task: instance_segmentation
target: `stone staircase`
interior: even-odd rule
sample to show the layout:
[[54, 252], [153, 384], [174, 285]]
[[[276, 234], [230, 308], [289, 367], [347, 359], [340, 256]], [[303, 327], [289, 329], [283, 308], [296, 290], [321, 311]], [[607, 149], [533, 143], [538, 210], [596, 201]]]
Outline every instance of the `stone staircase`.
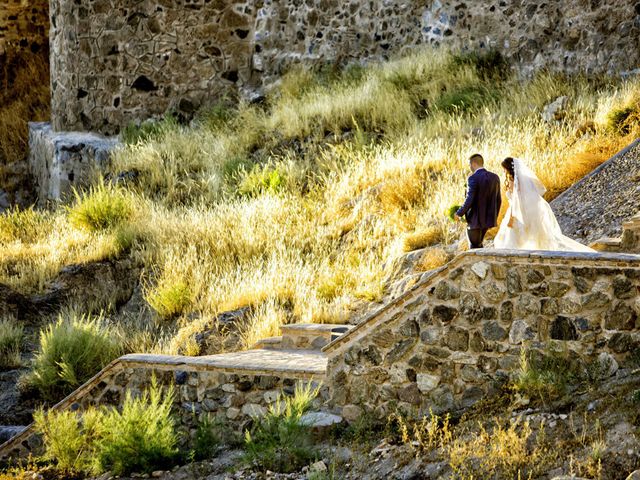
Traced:
[[617, 252], [640, 253], [640, 212], [628, 220], [622, 223], [622, 233], [620, 237], [604, 237], [597, 240], [590, 245], [591, 248], [603, 252]]
[[295, 324], [283, 325], [281, 328], [282, 336], [268, 337], [257, 342], [253, 347], [255, 349], [278, 350], [320, 350], [327, 345], [352, 329], [353, 325], [323, 324], [308, 323], [306, 324]]
[[[151, 378], [155, 377], [162, 385], [176, 384], [176, 398], [177, 412], [182, 424], [188, 427], [193, 424], [193, 414], [208, 413], [222, 417], [241, 428], [254, 417], [264, 414], [281, 393], [292, 394], [296, 383], [324, 384], [328, 359], [321, 349], [354, 327], [352, 325], [310, 324], [285, 325], [281, 327], [282, 335], [261, 340], [251, 350], [199, 357], [135, 354], [126, 355], [114, 361], [86, 383], [52, 408], [81, 410], [90, 405], [121, 405], [127, 392], [136, 393], [149, 386]], [[40, 441], [31, 425], [27, 427], [0, 427], [0, 455], [0, 461], [23, 456], [41, 451]], [[328, 393], [326, 386], [321, 389], [318, 405], [326, 401]]]

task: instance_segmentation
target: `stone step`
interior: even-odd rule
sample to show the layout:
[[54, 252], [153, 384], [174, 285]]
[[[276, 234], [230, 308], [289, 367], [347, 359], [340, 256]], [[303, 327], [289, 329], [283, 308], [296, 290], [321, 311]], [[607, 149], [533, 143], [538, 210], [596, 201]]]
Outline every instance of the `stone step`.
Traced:
[[320, 350], [334, 340], [338, 338], [352, 329], [353, 325], [335, 324], [322, 324], [309, 323], [305, 324], [292, 324], [281, 326], [282, 334], [280, 349], [285, 350]]
[[620, 238], [603, 237], [590, 244], [590, 248], [592, 248], [595, 250], [603, 252], [617, 252], [621, 251], [622, 247], [622, 242]]
[[252, 349], [280, 350], [282, 342], [282, 336], [276, 336], [274, 337], [270, 337], [262, 339], [255, 343], [252, 347]]

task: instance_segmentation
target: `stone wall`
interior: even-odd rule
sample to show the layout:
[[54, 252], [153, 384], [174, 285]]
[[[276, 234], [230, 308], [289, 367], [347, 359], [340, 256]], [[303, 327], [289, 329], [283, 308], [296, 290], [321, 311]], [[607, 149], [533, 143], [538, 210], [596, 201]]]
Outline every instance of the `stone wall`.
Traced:
[[273, 81], [293, 63], [341, 63], [384, 58], [423, 44], [443, 44], [472, 49], [492, 47], [500, 49], [526, 73], [544, 66], [569, 72], [619, 72], [636, 68], [640, 62], [640, 4], [635, 0], [575, 0], [541, 3], [534, 0], [508, 0], [497, 2], [462, 2], [458, 0], [410, 1], [309, 0], [289, 2], [219, 0], [215, 1], [195, 0], [95, 0], [91, 2], [51, 0], [52, 33], [53, 125], [55, 130], [94, 130], [111, 135], [128, 122], [162, 114], [171, 108], [188, 116], [196, 109], [223, 95], [255, 89]]
[[518, 366], [522, 349], [568, 349], [573, 357], [602, 362], [605, 372], [624, 365], [628, 353], [640, 347], [640, 256], [626, 255], [567, 254], [556, 252], [505, 252], [487, 250], [457, 257], [451, 264], [378, 312], [324, 349], [329, 357], [327, 379], [331, 392], [330, 405], [348, 418], [363, 410], [374, 411], [381, 416], [396, 408], [427, 413], [431, 409], [437, 413], [459, 411], [496, 392]]
[[[248, 352], [205, 357], [191, 357], [148, 355], [127, 355], [115, 361], [75, 392], [53, 408], [60, 409], [82, 410], [91, 405], [121, 406], [127, 393], [135, 396], [149, 387], [154, 377], [160, 386], [174, 385], [175, 389], [174, 413], [178, 421], [178, 429], [184, 439], [195, 433], [198, 418], [203, 414], [209, 414], [241, 431], [248, 426], [253, 417], [264, 415], [268, 407], [278, 400], [279, 395], [293, 394], [296, 384], [304, 385], [311, 381], [317, 386], [323, 381], [326, 362], [319, 352], [311, 360], [308, 355], [291, 352], [282, 355], [263, 351], [259, 356]], [[41, 440], [30, 426], [0, 448], [0, 460], [7, 460], [41, 452]], [[315, 402], [319, 404], [327, 400], [327, 389], [323, 388]], [[270, 361], [270, 356], [277, 357]]]

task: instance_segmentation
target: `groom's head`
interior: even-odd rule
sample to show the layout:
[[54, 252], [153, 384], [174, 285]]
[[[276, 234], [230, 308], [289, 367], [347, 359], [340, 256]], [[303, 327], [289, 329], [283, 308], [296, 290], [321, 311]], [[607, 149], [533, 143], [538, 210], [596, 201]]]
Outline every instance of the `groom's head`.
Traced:
[[480, 168], [484, 168], [484, 161], [483, 157], [479, 154], [474, 154], [469, 158], [470, 168], [472, 172], [474, 172]]

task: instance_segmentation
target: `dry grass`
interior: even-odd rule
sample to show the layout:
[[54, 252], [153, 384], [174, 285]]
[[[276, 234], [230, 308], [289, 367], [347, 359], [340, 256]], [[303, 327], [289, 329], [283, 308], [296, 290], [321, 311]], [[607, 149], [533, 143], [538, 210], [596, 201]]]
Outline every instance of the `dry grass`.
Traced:
[[16, 54], [9, 51], [3, 59], [0, 74], [0, 165], [13, 163], [23, 160], [27, 150], [28, 131], [27, 126], [27, 121], [43, 121], [49, 119], [49, 105], [50, 101], [49, 84], [49, 66], [47, 53], [33, 54], [26, 52]]
[[[220, 312], [244, 306], [253, 306], [252, 326], [244, 335], [245, 347], [264, 336], [275, 335], [283, 322], [345, 322], [358, 302], [379, 300], [384, 295], [384, 263], [408, 250], [458, 241], [464, 228], [446, 219], [446, 208], [463, 200], [468, 155], [480, 151], [488, 161], [488, 168], [500, 172], [499, 161], [509, 154], [527, 159], [554, 196], [631, 140], [634, 130], [616, 132], [600, 122], [612, 111], [626, 106], [640, 82], [599, 86], [582, 79], [567, 79], [543, 74], [530, 81], [487, 79], [468, 63], [455, 61], [448, 52], [426, 50], [406, 58], [326, 77], [301, 70], [286, 77], [270, 95], [267, 106], [240, 105], [236, 108], [221, 106], [210, 115], [202, 114], [200, 127], [184, 128], [169, 120], [153, 128], [153, 135], [129, 135], [137, 141], [115, 153], [113, 171], [138, 169], [139, 182], [127, 186], [138, 240], [130, 244], [131, 255], [145, 264], [145, 296], [160, 316], [171, 320], [180, 333], [162, 348], [195, 350], [189, 340], [202, 323], [188, 318], [213, 316]], [[0, 280], [26, 292], [37, 291], [65, 264], [116, 255], [123, 250], [120, 231], [89, 232], [72, 227], [67, 211], [58, 209], [43, 220], [49, 227], [0, 239]], [[540, 119], [541, 107], [561, 94], [570, 96], [569, 106], [563, 121], [551, 126]], [[436, 251], [424, 260], [423, 268], [435, 267], [446, 258]], [[590, 121], [594, 126], [586, 136], [575, 134]]]
[[458, 437], [449, 446], [449, 462], [455, 473], [459, 478], [535, 478], [547, 471], [552, 465], [557, 455], [546, 442], [543, 425], [534, 437], [529, 422], [520, 423], [514, 422], [505, 425], [497, 420], [495, 426], [490, 430], [481, 424], [473, 434]]

